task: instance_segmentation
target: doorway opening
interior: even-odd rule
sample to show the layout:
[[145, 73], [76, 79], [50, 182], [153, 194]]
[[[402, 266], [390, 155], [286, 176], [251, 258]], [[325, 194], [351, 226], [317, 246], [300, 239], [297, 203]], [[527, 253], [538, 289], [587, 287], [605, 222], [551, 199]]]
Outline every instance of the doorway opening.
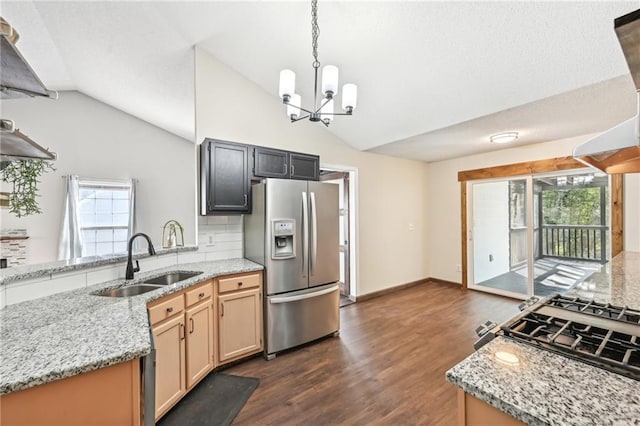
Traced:
[[333, 169], [322, 169], [320, 173], [320, 182], [333, 183], [339, 186], [339, 237], [340, 245], [339, 249], [340, 253], [340, 307], [346, 306], [354, 303], [355, 297], [352, 262], [354, 258], [354, 245], [351, 243], [354, 219], [353, 214], [354, 210], [352, 205], [353, 201], [352, 186], [352, 171], [339, 170]]

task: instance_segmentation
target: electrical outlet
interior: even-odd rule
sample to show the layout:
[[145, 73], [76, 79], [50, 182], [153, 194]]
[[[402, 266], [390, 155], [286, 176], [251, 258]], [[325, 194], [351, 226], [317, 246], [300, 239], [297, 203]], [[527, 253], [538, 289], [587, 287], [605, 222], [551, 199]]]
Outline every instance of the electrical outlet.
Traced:
[[408, 229], [409, 231], [413, 231], [415, 228], [415, 227], [413, 223], [409, 223], [408, 225]]
[[461, 272], [461, 264], [456, 264], [456, 272]]
[[209, 235], [208, 238], [208, 244], [214, 244], [214, 239], [213, 235]]

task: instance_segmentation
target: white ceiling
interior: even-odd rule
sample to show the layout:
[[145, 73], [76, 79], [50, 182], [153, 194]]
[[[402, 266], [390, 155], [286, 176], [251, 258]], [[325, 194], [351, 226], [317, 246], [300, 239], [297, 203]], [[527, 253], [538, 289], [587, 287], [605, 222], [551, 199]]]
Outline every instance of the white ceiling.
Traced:
[[[635, 113], [635, 91], [613, 29], [613, 19], [638, 8], [639, 2], [530, 2], [397, 2], [319, 1], [319, 60], [324, 64], [339, 65], [341, 81], [357, 83], [359, 90], [358, 107], [353, 117], [336, 117], [329, 130], [357, 149], [433, 161], [502, 148], [488, 143], [488, 135], [509, 130], [521, 132], [520, 144], [540, 142], [605, 130]], [[2, 16], [21, 33], [18, 47], [50, 90], [75, 89], [185, 138], [194, 139], [194, 102], [193, 45], [198, 45], [269, 92], [277, 104], [278, 72], [288, 67], [297, 73], [297, 90], [308, 107], [313, 88], [309, 2], [177, 2], [51, 2], [2, 0]]]

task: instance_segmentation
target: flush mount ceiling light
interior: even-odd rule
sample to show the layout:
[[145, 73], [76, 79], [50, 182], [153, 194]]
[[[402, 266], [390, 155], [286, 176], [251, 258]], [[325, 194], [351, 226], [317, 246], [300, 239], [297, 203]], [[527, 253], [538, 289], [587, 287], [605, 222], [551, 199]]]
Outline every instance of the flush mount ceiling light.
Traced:
[[307, 118], [313, 122], [320, 122], [328, 127], [335, 115], [351, 115], [356, 106], [357, 100], [357, 85], [349, 83], [344, 85], [342, 91], [342, 108], [345, 113], [334, 113], [334, 98], [338, 93], [338, 67], [331, 65], [323, 66], [322, 73], [321, 89], [323, 97], [318, 104], [318, 70], [320, 66], [318, 59], [318, 38], [319, 32], [317, 10], [317, 0], [312, 0], [312, 47], [314, 60], [312, 64], [314, 71], [314, 102], [311, 111], [301, 107], [301, 96], [295, 93], [295, 73], [287, 69], [280, 71], [279, 90], [279, 95], [287, 106], [287, 114], [291, 119], [292, 123]]
[[506, 133], [501, 133], [490, 136], [490, 141], [493, 143], [502, 144], [511, 142], [517, 139], [518, 137], [518, 132], [504, 132]]

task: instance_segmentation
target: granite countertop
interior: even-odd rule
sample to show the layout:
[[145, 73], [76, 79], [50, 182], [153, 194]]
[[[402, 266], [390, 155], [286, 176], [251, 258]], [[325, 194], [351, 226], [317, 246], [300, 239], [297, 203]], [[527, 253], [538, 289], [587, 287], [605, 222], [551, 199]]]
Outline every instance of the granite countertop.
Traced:
[[[446, 372], [446, 379], [466, 392], [529, 425], [627, 425], [640, 423], [640, 382], [563, 356], [502, 337], [498, 337]], [[494, 355], [498, 350], [505, 350], [518, 356], [520, 363], [514, 366], [501, 363]]]
[[[10, 268], [0, 269], [0, 286], [15, 281], [35, 278], [51, 274], [104, 266], [117, 263], [126, 262], [129, 255], [125, 253], [100, 256], [91, 256], [45, 263], [12, 267]], [[195, 251], [199, 248], [196, 246], [182, 246], [173, 248], [161, 249], [156, 250], [156, 255], [163, 255], [175, 253]], [[132, 255], [132, 259], [136, 260], [151, 257], [146, 250]]]
[[568, 296], [574, 296], [584, 299], [621, 306], [625, 306], [640, 309], [640, 252], [631, 252], [627, 251], [619, 254], [606, 264], [598, 271], [565, 293]]
[[[564, 356], [503, 337], [499, 336], [446, 372], [446, 379], [466, 392], [512, 416], [530, 425], [619, 425], [640, 424], [640, 382], [569, 358]], [[617, 256], [584, 281], [565, 294], [583, 299], [640, 309], [640, 252], [623, 252]], [[506, 350], [517, 355], [520, 360], [518, 365], [507, 365], [496, 359], [494, 355], [498, 350]]]
[[[151, 352], [150, 328], [146, 306], [149, 302], [214, 277], [223, 275], [262, 270], [263, 266], [244, 259], [230, 259], [226, 260], [176, 265], [138, 274], [134, 280], [125, 281], [120, 279], [8, 306], [0, 311], [0, 395], [16, 391], [145, 356]], [[133, 297], [117, 298], [92, 295], [93, 292], [130, 285], [166, 273], [176, 271], [203, 271], [198, 276]]]

